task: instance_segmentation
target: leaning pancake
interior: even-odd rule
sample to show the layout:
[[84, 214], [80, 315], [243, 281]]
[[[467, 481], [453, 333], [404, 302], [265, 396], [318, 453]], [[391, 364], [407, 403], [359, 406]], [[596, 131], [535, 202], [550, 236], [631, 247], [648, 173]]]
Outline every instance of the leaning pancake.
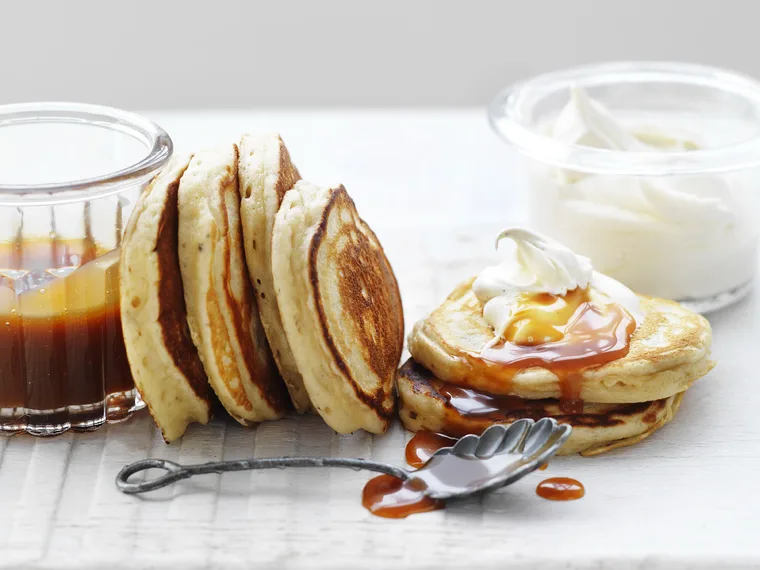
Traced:
[[285, 196], [276, 218], [272, 240], [273, 271], [277, 297], [284, 327], [311, 401], [328, 424], [338, 432], [347, 433], [362, 428], [374, 433], [384, 433], [394, 412], [394, 377], [403, 347], [403, 316], [400, 296], [395, 276], [375, 235], [359, 216], [344, 187], [322, 188], [300, 181]]
[[[633, 333], [628, 354], [621, 358], [582, 372], [579, 379], [579, 399], [587, 402], [612, 403], [645, 402], [667, 398], [685, 390], [696, 380], [711, 370], [714, 364], [710, 359], [711, 330], [707, 320], [674, 302], [640, 296], [643, 319]], [[510, 394], [525, 398], [561, 398], [563, 392], [559, 377], [545, 368], [534, 367], [521, 370], [513, 375], [505, 373], [501, 366], [485, 361], [480, 352], [494, 337], [493, 329], [484, 319], [482, 305], [471, 289], [472, 279], [460, 284], [430, 316], [416, 324], [408, 339], [408, 348], [413, 357], [442, 380], [459, 385], [497, 394]]]
[[245, 263], [240, 226], [237, 166], [238, 152], [236, 145], [230, 144], [195, 154], [181, 179], [179, 189], [179, 258], [190, 330], [212, 387], [222, 404], [231, 416], [244, 425], [282, 417], [288, 408], [289, 400], [285, 387], [277, 371], [259, 319], [258, 310]]
[[254, 286], [262, 322], [276, 362], [296, 410], [303, 413], [312, 407], [293, 354], [284, 331], [275, 293], [275, 286], [272, 271], [271, 238], [275, 217], [285, 194], [301, 177], [291, 161], [287, 149], [278, 134], [271, 133], [262, 135], [243, 135], [240, 142], [239, 169], [242, 225], [245, 253], [251, 280]]
[[559, 451], [560, 456], [579, 453], [585, 456], [595, 455], [615, 448], [634, 444], [646, 438], [673, 418], [680, 404], [683, 393], [650, 402], [622, 404], [585, 404], [581, 413], [565, 414], [560, 410], [559, 401], [554, 399], [529, 400], [508, 396], [497, 396], [457, 387], [439, 380], [425, 368], [409, 359], [399, 371], [397, 381], [400, 400], [399, 414], [406, 428], [412, 431], [424, 430], [460, 437], [469, 433], [479, 434], [494, 423], [511, 423], [521, 418], [539, 419], [543, 417], [553, 417], [560, 422], [572, 425], [572, 435]]
[[210, 391], [203, 366], [190, 336], [177, 251], [178, 237], [178, 190], [180, 178], [188, 166], [191, 157], [186, 155], [174, 158], [152, 182], [139, 199], [130, 218], [121, 247], [120, 275], [121, 317], [128, 358], [135, 384], [168, 443], [183, 435], [188, 425], [193, 422], [207, 423], [210, 419]]

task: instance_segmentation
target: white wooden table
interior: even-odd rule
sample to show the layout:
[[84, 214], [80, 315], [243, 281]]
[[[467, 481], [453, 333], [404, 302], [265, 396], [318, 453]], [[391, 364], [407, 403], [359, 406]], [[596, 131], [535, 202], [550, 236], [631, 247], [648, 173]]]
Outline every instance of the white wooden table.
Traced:
[[[180, 443], [165, 446], [146, 414], [91, 434], [68, 434], [48, 441], [29, 437], [0, 438], [0, 568], [165, 569], [226, 568], [438, 568], [699, 568], [760, 567], [760, 379], [758, 372], [760, 317], [756, 300], [750, 299], [713, 317], [716, 370], [689, 391], [677, 419], [642, 444], [593, 459], [563, 458], [506, 490], [436, 512], [390, 521], [371, 516], [360, 504], [361, 489], [370, 474], [339, 470], [306, 470], [208, 475], [140, 498], [124, 496], [114, 488], [114, 476], [124, 464], [146, 457], [163, 457], [183, 462], [284, 455], [362, 456], [401, 464], [407, 434], [397, 425], [384, 437], [334, 435], [317, 417], [291, 418], [250, 430], [222, 422], [194, 427]], [[523, 204], [513, 156], [490, 132], [482, 110], [449, 112], [312, 112], [146, 113], [164, 125], [182, 150], [214, 144], [246, 130], [273, 129], [281, 131], [302, 174], [317, 183], [343, 182], [382, 241], [400, 280], [408, 326], [438, 303], [457, 280], [477, 271], [491, 258], [494, 233], [503, 225], [523, 219]], [[588, 493], [580, 502], [554, 503], [536, 497], [534, 487], [543, 476], [568, 475], [583, 481]]]

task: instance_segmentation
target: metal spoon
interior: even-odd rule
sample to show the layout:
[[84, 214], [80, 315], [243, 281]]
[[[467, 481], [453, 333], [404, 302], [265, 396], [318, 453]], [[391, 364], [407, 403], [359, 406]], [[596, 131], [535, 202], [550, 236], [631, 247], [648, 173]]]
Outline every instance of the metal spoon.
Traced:
[[[145, 459], [124, 467], [115, 478], [119, 490], [128, 494], [148, 492], [200, 474], [288, 467], [338, 467], [369, 470], [394, 476], [403, 480], [418, 479], [424, 483], [424, 494], [434, 499], [462, 498], [477, 493], [491, 491], [516, 481], [539, 467], [555, 454], [573, 430], [570, 425], [557, 423], [553, 418], [544, 418], [536, 422], [530, 419], [521, 419], [508, 426], [492, 425], [479, 436], [469, 434], [457, 441], [452, 447], [442, 448], [435, 452], [423, 467], [417, 470], [406, 470], [386, 464], [363, 459], [341, 458], [292, 457], [267, 458], [216, 462], [185, 466], [164, 459]], [[159, 477], [138, 482], [128, 482], [131, 476], [148, 469], [164, 469], [167, 473]]]

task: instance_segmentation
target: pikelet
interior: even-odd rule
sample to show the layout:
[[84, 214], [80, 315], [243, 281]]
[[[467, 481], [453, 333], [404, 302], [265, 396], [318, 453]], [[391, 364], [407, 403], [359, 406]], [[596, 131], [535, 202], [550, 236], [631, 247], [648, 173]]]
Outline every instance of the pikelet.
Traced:
[[456, 436], [481, 432], [493, 423], [510, 423], [520, 418], [552, 417], [575, 427], [562, 452], [591, 455], [640, 441], [671, 420], [679, 406], [685, 390], [715, 366], [710, 359], [711, 330], [707, 320], [672, 301], [639, 296], [612, 279], [593, 271], [590, 261], [545, 236], [514, 227], [499, 235], [514, 240], [513, 258], [484, 270], [478, 277], [459, 284], [439, 308], [415, 325], [407, 341], [413, 360], [400, 369], [398, 380], [402, 420], [408, 429], [439, 432]]
[[[713, 368], [714, 364], [710, 359], [711, 329], [705, 318], [672, 301], [639, 296], [643, 319], [631, 336], [628, 353], [620, 358], [583, 371], [579, 374], [579, 400], [601, 403], [624, 403], [650, 401], [666, 398], [683, 391]], [[494, 340], [494, 328], [483, 318], [483, 306], [472, 290], [472, 279], [458, 285], [445, 301], [426, 318], [415, 325], [408, 339], [408, 348], [415, 360], [433, 372], [440, 380], [496, 394], [509, 394], [527, 398], [562, 398], [565, 394], [560, 377], [550, 369], [533, 366], [512, 373], [488, 362], [483, 348]]]
[[135, 384], [167, 442], [171, 442], [183, 435], [188, 425], [193, 422], [208, 423], [211, 417], [210, 390], [204, 369], [190, 334], [177, 250], [178, 238], [178, 191], [181, 177], [189, 165], [191, 155], [175, 156], [151, 183], [138, 200], [128, 223], [121, 248], [120, 273], [121, 315], [126, 349]]
[[316, 410], [332, 428], [341, 433], [349, 433], [361, 428], [374, 433], [385, 432], [394, 413], [394, 378], [403, 347], [403, 314], [399, 290], [393, 271], [375, 235], [358, 214], [354, 204], [344, 187], [324, 188], [300, 181], [287, 193], [277, 214], [272, 237], [272, 267], [277, 298], [283, 325], [311, 402]]
[[622, 404], [585, 403], [578, 413], [567, 414], [561, 410], [559, 399], [540, 399], [530, 400], [513, 396], [499, 396], [460, 387], [441, 381], [419, 364], [410, 359], [399, 370], [397, 381], [400, 403], [399, 415], [406, 428], [412, 431], [428, 431], [458, 437], [471, 433], [479, 434], [492, 424], [510, 424], [521, 418], [539, 419], [545, 417], [554, 417], [558, 422], [570, 424], [573, 428], [571, 435], [557, 454], [564, 455], [579, 453], [585, 456], [595, 455], [620, 447], [632, 445], [646, 438], [673, 418], [683, 397], [683, 392], [666, 398], [649, 402]]
[[238, 174], [240, 182], [241, 216], [245, 255], [250, 275], [255, 291], [264, 329], [278, 367], [297, 412], [302, 413], [310, 409], [311, 403], [294, 355], [285, 333], [275, 292], [275, 285], [272, 270], [272, 251], [271, 238], [276, 215], [286, 193], [300, 178], [298, 171], [292, 163], [288, 152], [281, 138], [275, 133], [259, 135], [246, 134], [241, 137]]
[[179, 207], [179, 259], [190, 331], [204, 366], [210, 384], [223, 406], [232, 417], [244, 425], [282, 417], [289, 408], [290, 401], [273, 359], [264, 333], [244, 257], [240, 223], [240, 208], [237, 171], [238, 151], [236, 144], [230, 144], [196, 153], [180, 181], [178, 201]]
[[549, 398], [600, 403], [629, 403], [659, 400], [683, 391], [715, 366], [710, 359], [711, 327], [705, 318], [672, 301], [639, 296], [620, 283], [594, 271], [589, 260], [546, 236], [520, 228], [510, 228], [499, 235], [497, 242], [508, 237], [514, 246], [503, 263], [485, 268], [477, 277], [459, 284], [438, 309], [416, 324], [407, 341], [413, 358], [444, 381], [495, 394], [513, 395], [530, 399]]

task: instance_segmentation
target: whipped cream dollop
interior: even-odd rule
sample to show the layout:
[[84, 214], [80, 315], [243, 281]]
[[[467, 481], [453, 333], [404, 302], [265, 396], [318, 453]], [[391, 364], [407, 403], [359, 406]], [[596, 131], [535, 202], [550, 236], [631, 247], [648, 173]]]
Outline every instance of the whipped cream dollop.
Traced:
[[502, 338], [518, 305], [516, 301], [519, 295], [545, 293], [562, 296], [575, 289], [589, 289], [590, 293], [602, 303], [614, 302], [624, 307], [639, 324], [641, 317], [640, 303], [636, 294], [622, 284], [607, 276], [594, 271], [590, 260], [551, 238], [529, 230], [515, 227], [506, 229], [499, 234], [496, 241], [496, 248], [505, 237], [511, 239], [515, 246], [502, 263], [485, 268], [473, 282], [472, 289], [476, 296], [484, 305], [483, 312], [484, 318], [495, 330], [495, 340]]

